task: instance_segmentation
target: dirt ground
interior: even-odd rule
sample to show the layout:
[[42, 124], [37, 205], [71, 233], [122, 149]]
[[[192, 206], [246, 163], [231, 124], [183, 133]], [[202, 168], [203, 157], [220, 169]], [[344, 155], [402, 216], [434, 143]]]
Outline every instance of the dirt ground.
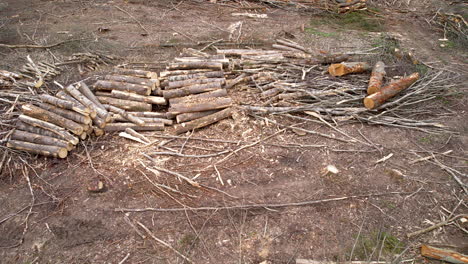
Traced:
[[[125, 140], [113, 134], [87, 140], [64, 160], [14, 154], [15, 162], [2, 170], [0, 185], [0, 263], [121, 263], [125, 258], [125, 263], [186, 263], [176, 253], [152, 239], [137, 223], [146, 226], [154, 235], [196, 263], [295, 263], [296, 259], [310, 259], [322, 261], [377, 260], [398, 263], [433, 263], [420, 257], [419, 246], [425, 244], [451, 248], [461, 253], [468, 254], [467, 224], [460, 221], [409, 239], [406, 234], [432, 225], [457, 214], [467, 214], [466, 195], [449, 173], [427, 161], [413, 163], [418, 158], [451, 150], [450, 154], [436, 156], [442, 163], [468, 175], [468, 111], [465, 82], [455, 84], [464, 92], [459, 96], [435, 99], [428, 103], [435, 109], [445, 109], [451, 114], [439, 121], [451, 128], [452, 133], [432, 134], [410, 129], [354, 123], [341, 125], [341, 129], [359, 142], [343, 142], [314, 135], [303, 135], [251, 117], [238, 110], [232, 118], [180, 138], [171, 138], [171, 131], [145, 134], [155, 142], [147, 147]], [[288, 37], [311, 49], [332, 52], [367, 51], [386, 36], [396, 39], [404, 50], [410, 50], [432, 70], [446, 69], [466, 73], [467, 48], [460, 46], [441, 47], [438, 39], [443, 38], [443, 32], [427, 24], [428, 15], [442, 4], [431, 5], [429, 1], [419, 1], [416, 6], [375, 7], [371, 25], [351, 27], [339, 25], [321, 12], [302, 12], [239, 1], [162, 1], [135, 0], [119, 1], [56, 1], [0, 0], [0, 43], [11, 44], [32, 43], [43, 45], [69, 39], [80, 40], [46, 50], [1, 48], [0, 69], [17, 70], [28, 54], [36, 60], [62, 59], [76, 52], [94, 51], [120, 57], [119, 63], [148, 62], [157, 70], [187, 47], [201, 48], [211, 42], [228, 38], [227, 28], [234, 22], [243, 21], [239, 47], [269, 47], [277, 37]], [[167, 147], [186, 154], [201, 155], [231, 150], [236, 153], [223, 161], [224, 155], [202, 158], [151, 155], [157, 165], [196, 179], [202, 184], [218, 189], [196, 188], [166, 173], [150, 173], [141, 163], [149, 161], [142, 154], [165, 150], [158, 147], [163, 141]], [[324, 201], [305, 206], [267, 207], [253, 209], [211, 210], [190, 210], [196, 207], [223, 207], [257, 204], [280, 204], [329, 199], [337, 197], [348, 197], [339, 201]], [[70, 66], [55, 80], [66, 83], [89, 77], [91, 81], [111, 66], [81, 76], [75, 67]], [[183, 208], [187, 209], [174, 212], [123, 212], [120, 208]], [[228, 93], [239, 105], [249, 99], [249, 91], [239, 86]], [[306, 122], [300, 127], [338, 136], [336, 131], [320, 123]], [[268, 19], [254, 19], [231, 16], [234, 11], [268, 13]], [[99, 179], [106, 181], [107, 189], [104, 193], [89, 193], [87, 187]], [[328, 165], [335, 165], [340, 172], [336, 175], [323, 172]], [[28, 214], [32, 196], [25, 175], [29, 176], [34, 197], [32, 210]], [[155, 182], [173, 187], [177, 191], [166, 191], [155, 186]], [[409, 73], [395, 64], [395, 74]], [[284, 117], [284, 121], [293, 124], [298, 121]], [[390, 154], [394, 154], [384, 162], [375, 163]]]

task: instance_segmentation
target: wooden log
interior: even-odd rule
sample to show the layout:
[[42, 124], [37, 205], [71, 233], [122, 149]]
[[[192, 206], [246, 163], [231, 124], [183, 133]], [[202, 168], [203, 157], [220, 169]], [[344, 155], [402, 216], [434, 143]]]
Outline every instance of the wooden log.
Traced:
[[375, 65], [372, 71], [367, 90], [368, 95], [379, 92], [380, 91], [383, 84], [383, 80], [385, 75], [386, 75], [385, 69], [385, 65], [382, 61], [378, 61]]
[[328, 69], [329, 74], [336, 77], [345, 75], [353, 73], [361, 73], [370, 70], [370, 67], [368, 63], [364, 62], [342, 62], [342, 63], [330, 65]]
[[167, 113], [159, 112], [127, 112], [130, 114], [134, 116], [141, 117], [146, 117], [163, 118], [168, 118], [167, 115]]
[[87, 108], [80, 104], [77, 104], [71, 101], [66, 100], [46, 94], [41, 94], [40, 93], [39, 98], [42, 102], [50, 104], [65, 109], [74, 111], [83, 115], [90, 115], [92, 111], [88, 108]]
[[438, 248], [426, 245], [422, 245], [421, 248], [421, 255], [429, 258], [456, 264], [464, 264], [468, 263], [468, 256], [459, 253], [451, 250], [443, 249]]
[[164, 124], [162, 123], [149, 123], [142, 126], [137, 125], [133, 123], [112, 123], [107, 125], [104, 129], [104, 131], [109, 132], [121, 131], [125, 131], [128, 127], [136, 131], [163, 131], [164, 129]]
[[66, 90], [62, 90], [56, 93], [56, 97], [57, 97], [63, 100], [71, 102], [81, 107], [83, 107], [90, 110], [89, 116], [94, 119], [97, 115], [96, 111], [94, 109], [90, 109], [83, 105], [77, 100], [72, 96], [65, 91]]
[[226, 89], [219, 89], [209, 92], [208, 92], [182, 97], [175, 98], [169, 99], [169, 103], [172, 105], [173, 104], [177, 104], [182, 102], [189, 101], [196, 99], [203, 98], [223, 97], [227, 96], [227, 92]]
[[364, 99], [364, 106], [369, 109], [373, 109], [378, 107], [384, 103], [387, 100], [391, 98], [410, 86], [414, 83], [419, 79], [419, 73], [414, 73], [407, 77], [402, 78], [397, 81], [393, 82], [386, 86], [382, 88], [380, 92], [375, 93], [368, 96]]
[[152, 104], [162, 105], [166, 105], [167, 103], [166, 99], [164, 97], [148, 96], [144, 96], [132, 93], [116, 90], [112, 90], [111, 95], [111, 97], [128, 100], [142, 102]]
[[302, 51], [293, 47], [288, 46], [279, 44], [273, 44], [272, 47], [279, 50], [289, 51], [296, 52], [302, 52]]
[[[211, 62], [222, 63], [222, 65], [225, 69], [226, 68], [229, 66], [229, 59], [223, 58], [210, 58], [192, 57], [178, 57], [174, 59], [174, 61], [181, 62]], [[221, 56], [223, 56], [222, 54]]]
[[110, 105], [123, 109], [127, 111], [143, 111], [141, 112], [147, 111], [151, 111], [152, 109], [152, 105], [147, 103], [134, 101], [120, 99], [109, 97], [102, 96], [98, 96], [98, 98], [101, 102], [101, 103]]
[[[92, 119], [92, 124], [102, 129], [103, 128], [107, 125], [107, 122], [103, 119], [98, 116], [97, 116], [93, 118]], [[109, 116], [111, 117], [110, 113]], [[111, 121], [110, 119], [109, 121]]]
[[235, 56], [254, 55], [259, 55], [272, 54], [276, 54], [279, 52], [275, 50], [264, 50], [244, 49], [218, 49], [217, 52], [217, 54], [222, 54], [226, 56]]
[[171, 105], [168, 111], [174, 114], [188, 113], [193, 112], [198, 112], [212, 110], [221, 109], [229, 107], [232, 105], [232, 99], [228, 97], [215, 97], [213, 98], [197, 98], [190, 101], [185, 101], [178, 104]]
[[41, 108], [30, 104], [22, 105], [22, 110], [25, 115], [35, 118], [57, 125], [66, 129], [70, 131], [76, 135], [81, 135], [83, 132], [83, 126], [71, 120], [54, 113]]
[[242, 74], [236, 77], [235, 79], [229, 80], [230, 81], [226, 83], [225, 88], [226, 90], [230, 89], [236, 85], [240, 83], [248, 80], [248, 76], [244, 73], [242, 73]]
[[207, 69], [196, 69], [194, 70], [176, 70], [166, 71], [160, 72], [160, 81], [165, 79], [170, 76], [188, 75], [195, 74], [210, 72], [213, 70]]
[[47, 130], [55, 134], [66, 141], [70, 142], [75, 145], [79, 143], [79, 139], [71, 134], [63, 128], [51, 123], [25, 115], [21, 115], [17, 118], [21, 121], [29, 125]]
[[212, 82], [214, 83], [202, 84], [194, 85], [172, 90], [163, 91], [163, 94], [164, 98], [169, 99], [178, 97], [189, 96], [187, 95], [195, 94], [221, 89], [222, 84], [219, 82]]
[[186, 80], [169, 82], [167, 86], [164, 88], [169, 89], [174, 89], [183, 87], [188, 86], [199, 84], [205, 84], [215, 82], [220, 82], [221, 84], [225, 84], [226, 80], [224, 77], [222, 78], [212, 78], [188, 79]]
[[127, 120], [140, 126], [143, 126], [145, 123], [145, 121], [141, 118], [130, 114], [123, 109], [110, 105], [105, 105], [106, 109], [107, 109], [110, 111], [119, 115], [127, 121]]
[[68, 152], [66, 148], [55, 146], [38, 144], [27, 142], [15, 140], [11, 140], [7, 142], [7, 147], [14, 149], [28, 152], [41, 155], [62, 158], [66, 158], [68, 154]]
[[211, 78], [223, 78], [224, 76], [224, 72], [220, 71], [210, 71], [206, 72], [203, 72], [191, 74], [187, 74], [171, 76], [167, 77], [167, 80], [170, 82], [187, 80], [188, 79], [192, 79]]
[[280, 44], [291, 47], [295, 49], [303, 52], [310, 53], [306, 48], [300, 45], [299, 44], [286, 39], [277, 39], [276, 41]]
[[126, 128], [125, 131], [127, 133], [137, 138], [138, 138], [144, 142], [148, 143], [152, 143], [151, 142], [148, 138], [132, 129], [133, 128]]
[[26, 123], [19, 121], [16, 124], [16, 129], [28, 132], [35, 134], [38, 134], [63, 140], [69, 142], [59, 135], [55, 133], [40, 127], [36, 127]]
[[223, 63], [219, 62], [201, 61], [188, 61], [186, 62], [181, 62], [169, 63], [169, 64], [166, 68], [169, 70], [185, 70], [200, 69], [221, 70], [223, 69]]
[[102, 129], [97, 127], [93, 127], [93, 129], [94, 135], [99, 137], [100, 136], [104, 135], [105, 133], [106, 132]]
[[96, 90], [105, 91], [118, 90], [122, 91], [131, 92], [142, 95], [150, 95], [152, 90], [150, 86], [145, 86], [137, 84], [126, 83], [122, 82], [111, 81], [99, 80], [94, 85], [94, 86]]
[[103, 79], [106, 80], [111, 81], [122, 82], [147, 86], [151, 87], [152, 90], [156, 89], [156, 85], [158, 81], [158, 79], [151, 79], [138, 77], [121, 75], [105, 75]]
[[48, 145], [55, 146], [67, 149], [67, 151], [71, 151], [74, 147], [72, 143], [53, 137], [33, 133], [16, 129], [12, 134], [10, 139], [15, 140], [27, 142], [44, 145]]
[[232, 115], [232, 110], [231, 108], [227, 108], [225, 109], [210, 115], [184, 123], [177, 125], [174, 126], [176, 134], [180, 134], [185, 132], [204, 127], [229, 117]]
[[128, 69], [122, 69], [116, 68], [113, 73], [120, 75], [124, 75], [137, 77], [144, 78], [156, 79], [158, 78], [157, 73], [149, 71], [144, 70]]
[[213, 114], [221, 110], [210, 110], [208, 111], [198, 112], [184, 113], [177, 115], [176, 118], [177, 123], [181, 123], [197, 119]]
[[81, 140], [85, 140], [87, 138], [88, 134], [87, 132], [84, 132], [79, 136]]
[[96, 96], [91, 90], [88, 85], [87, 85], [82, 81], [78, 83], [77, 86], [80, 92], [100, 108], [104, 109], [104, 107], [99, 101]]
[[[150, 117], [140, 117], [132, 116], [131, 113], [132, 112], [125, 112], [128, 114], [133, 117], [138, 119], [144, 122], [145, 123], [140, 123], [140, 125], [144, 125], [146, 123], [162, 123], [166, 125], [171, 125], [173, 124], [173, 120], [168, 119], [164, 118]], [[123, 116], [119, 114], [115, 114], [114, 113], [113, 118], [114, 121], [123, 122], [131, 121], [133, 123], [138, 124], [138, 123], [128, 119]]]
[[92, 119], [87, 115], [83, 115], [74, 111], [69, 110], [65, 109], [46, 103], [38, 103], [38, 106], [44, 109], [64, 117], [78, 123], [87, 125], [91, 123]]
[[96, 104], [85, 96], [76, 88], [72, 85], [68, 85], [70, 86], [65, 87], [65, 89], [69, 94], [83, 105], [87, 107], [93, 111], [97, 113], [98, 116], [106, 122], [110, 121], [110, 116], [108, 112], [105, 109], [101, 108]]

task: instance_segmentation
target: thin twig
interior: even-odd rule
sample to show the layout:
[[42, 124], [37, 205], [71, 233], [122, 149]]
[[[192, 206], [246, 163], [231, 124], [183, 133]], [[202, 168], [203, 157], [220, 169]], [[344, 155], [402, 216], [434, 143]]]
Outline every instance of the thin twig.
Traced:
[[443, 221], [430, 227], [417, 231], [410, 233], [407, 234], [407, 237], [410, 238], [424, 233], [429, 232], [433, 230], [446, 225], [458, 219], [459, 218], [468, 218], [468, 214], [459, 214], [445, 221]]
[[141, 22], [136, 19], [135, 17], [125, 10], [121, 8], [120, 7], [115, 5], [116, 8], [121, 11], [125, 13], [135, 21], [140, 27], [141, 28], [144, 30], [147, 35], [149, 35], [149, 33], [146, 29], [141, 23]]

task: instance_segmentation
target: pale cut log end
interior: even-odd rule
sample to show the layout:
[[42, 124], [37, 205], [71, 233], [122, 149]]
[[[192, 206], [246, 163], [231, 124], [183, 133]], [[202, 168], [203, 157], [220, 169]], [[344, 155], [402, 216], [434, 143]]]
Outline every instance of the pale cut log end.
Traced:
[[63, 148], [61, 149], [60, 149], [58, 153], [58, 157], [63, 159], [67, 157], [68, 155], [68, 150], [64, 148]]
[[381, 87], [373, 86], [369, 87], [368, 86], [367, 93], [369, 95], [370, 95], [381, 91]]
[[374, 100], [368, 97], [367, 96], [364, 100], [364, 106], [368, 109], [373, 109], [375, 106]]
[[344, 71], [344, 66], [341, 64], [333, 64], [329, 66], [328, 70], [329, 74], [336, 77], [343, 76], [345, 74]]
[[88, 135], [87, 132], [83, 132], [80, 136], [81, 141], [82, 140], [85, 140], [86, 139]]

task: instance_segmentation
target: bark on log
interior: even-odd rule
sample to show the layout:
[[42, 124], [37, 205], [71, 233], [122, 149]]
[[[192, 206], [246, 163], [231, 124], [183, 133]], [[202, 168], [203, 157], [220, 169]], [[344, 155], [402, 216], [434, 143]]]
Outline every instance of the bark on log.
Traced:
[[152, 142], [148, 139], [148, 138], [132, 129], [133, 128], [126, 128], [125, 131], [127, 133], [137, 138], [138, 138], [144, 142], [148, 143], [148, 144]]
[[248, 80], [247, 75], [244, 73], [242, 73], [242, 74], [238, 76], [234, 79], [232, 80], [228, 80], [230, 81], [226, 83], [225, 88], [226, 90], [230, 89], [236, 85], [244, 81]]
[[96, 90], [105, 91], [118, 90], [122, 91], [131, 92], [142, 95], [150, 95], [152, 90], [150, 86], [146, 86], [135, 84], [127, 83], [112, 81], [98, 80], [94, 85], [94, 86]]
[[103, 128], [107, 125], [107, 122], [98, 116], [97, 116], [93, 118], [92, 119], [92, 124], [102, 129]]
[[42, 102], [46, 103], [62, 108], [74, 111], [83, 115], [90, 115], [92, 111], [88, 108], [84, 107], [83, 105], [77, 104], [73, 102], [56, 97], [50, 95], [44, 94], [40, 94], [39, 97]]
[[200, 112], [204, 111], [220, 109], [230, 107], [232, 104], [232, 99], [228, 97], [217, 97], [213, 98], [199, 98], [188, 101], [185, 101], [178, 104], [172, 105], [171, 106], [168, 111], [174, 114], [188, 113], [193, 112]]
[[[143, 125], [146, 123], [163, 123], [166, 125], [171, 125], [173, 124], [173, 120], [168, 119], [164, 118], [150, 117], [140, 117], [132, 116], [130, 113], [132, 112], [127, 112], [127, 114], [128, 114], [134, 118], [137, 118], [145, 122], [138, 125]], [[137, 122], [133, 122], [133, 121], [126, 118], [120, 114], [114, 114], [113, 116], [113, 120], [116, 121], [121, 122], [125, 122], [129, 121], [133, 123], [138, 124]]]
[[144, 96], [132, 93], [116, 90], [112, 90], [111, 95], [111, 97], [128, 100], [142, 102], [152, 104], [162, 105], [166, 105], [167, 101], [163, 97], [149, 96]]
[[385, 75], [386, 75], [385, 69], [385, 65], [382, 61], [378, 61], [375, 65], [372, 71], [367, 90], [368, 95], [370, 95], [376, 93], [380, 91], [383, 84], [383, 80]]
[[169, 99], [179, 97], [187, 96], [193, 94], [195, 94], [221, 89], [222, 84], [219, 82], [213, 82], [213, 83], [194, 85], [172, 90], [163, 91], [163, 94], [164, 98]]
[[130, 112], [128, 113], [134, 116], [141, 117], [146, 117], [163, 118], [168, 118], [167, 115], [167, 113], [159, 112]]
[[272, 54], [276, 54], [279, 52], [275, 50], [263, 50], [243, 49], [223, 49], [225, 50], [218, 49], [217, 52], [217, 54], [223, 54], [226, 56], [234, 56], [253, 55], [259, 55]]
[[225, 84], [226, 80], [224, 77], [222, 78], [208, 78], [192, 79], [188, 79], [186, 80], [169, 82], [167, 86], [166, 85], [166, 89], [174, 89], [189, 86], [199, 84], [205, 84], [215, 82], [220, 82], [221, 84]]
[[11, 138], [11, 140], [15, 140], [28, 142], [38, 144], [55, 146], [67, 149], [69, 151], [70, 151], [75, 147], [72, 143], [53, 137], [42, 135], [20, 130], [16, 130], [12, 133]]
[[158, 78], [157, 73], [149, 71], [132, 69], [115, 69], [114, 72], [116, 74], [131, 76], [143, 78], [157, 79]]
[[126, 100], [109, 97], [102, 96], [98, 96], [98, 98], [101, 102], [101, 103], [110, 105], [123, 109], [127, 111], [150, 111], [153, 109], [152, 108], [151, 104], [141, 102]]
[[106, 109], [121, 116], [124, 120], [125, 121], [129, 121], [138, 125], [142, 126], [146, 123], [142, 118], [134, 116], [130, 114], [124, 110], [120, 108], [110, 105], [105, 105]]
[[94, 135], [98, 137], [104, 135], [105, 133], [106, 132], [102, 129], [97, 127], [93, 127], [93, 129]]
[[302, 52], [302, 50], [297, 49], [293, 47], [288, 46], [279, 44], [273, 44], [272, 47], [279, 50], [289, 51], [296, 52]]
[[66, 158], [68, 154], [68, 152], [66, 148], [58, 147], [59, 146], [44, 145], [21, 141], [15, 140], [11, 140], [7, 143], [7, 147], [14, 149], [28, 152], [41, 155], [62, 158]]
[[26, 123], [19, 121], [16, 124], [16, 129], [28, 132], [35, 134], [38, 134], [63, 140], [69, 142], [59, 135], [55, 133], [40, 127], [36, 127]]
[[223, 58], [209, 58], [191, 57], [178, 57], [174, 59], [174, 61], [181, 62], [210, 62], [221, 63], [224, 68], [227, 68], [229, 65], [229, 59]]
[[83, 105], [95, 112], [96, 112], [98, 116], [106, 122], [110, 121], [110, 117], [108, 112], [104, 109], [100, 108], [97, 104], [94, 103], [80, 92], [78, 89], [71, 85], [68, 86], [64, 89], [73, 97]]
[[208, 72], [212, 72], [212, 70], [208, 69], [196, 69], [194, 70], [180, 70], [166, 71], [160, 72], [160, 81], [165, 79], [171, 76], [188, 75], [204, 73]]
[[308, 53], [311, 53], [306, 48], [296, 43], [289, 40], [284, 39], [277, 39], [276, 41], [280, 44], [294, 48], [297, 50]]
[[324, 55], [319, 55], [317, 59], [313, 60], [313, 62], [308, 64], [326, 64], [339, 63], [347, 61], [350, 57], [349, 55], [343, 54], [328, 54]]
[[104, 107], [99, 101], [96, 96], [87, 85], [83, 82], [79, 82], [77, 85], [78, 88], [81, 93], [94, 103], [99, 107], [103, 109], [104, 109]]
[[87, 115], [83, 115], [74, 111], [69, 110], [58, 107], [55, 106], [47, 103], [38, 103], [38, 106], [44, 109], [54, 113], [78, 123], [81, 124], [87, 125], [91, 123], [92, 119]]
[[421, 254], [422, 256], [447, 262], [458, 264], [463, 264], [468, 263], [468, 256], [459, 253], [451, 250], [441, 249], [426, 245], [422, 245], [421, 248]]
[[71, 134], [63, 128], [51, 123], [38, 119], [24, 115], [21, 115], [17, 118], [21, 121], [32, 126], [44, 129], [49, 131], [55, 134], [66, 141], [68, 141], [75, 145], [79, 143], [79, 139]]
[[336, 77], [345, 75], [353, 73], [361, 73], [370, 70], [370, 67], [368, 63], [364, 62], [342, 62], [342, 63], [330, 65], [328, 69], [329, 74]]
[[22, 110], [25, 115], [35, 118], [57, 125], [70, 131], [76, 135], [81, 135], [83, 132], [83, 126], [71, 120], [41, 108], [30, 104], [22, 105]]
[[231, 108], [227, 108], [225, 109], [210, 115], [184, 123], [177, 125], [175, 125], [175, 131], [178, 135], [179, 134], [196, 129], [204, 127], [229, 117], [232, 115], [232, 110]]
[[204, 98], [223, 97], [227, 96], [227, 92], [226, 89], [219, 89], [209, 92], [207, 92], [194, 95], [190, 95], [188, 96], [175, 98], [169, 99], [169, 102], [171, 105], [180, 103], [193, 100], [195, 99]]
[[387, 100], [391, 98], [410, 86], [419, 79], [419, 73], [414, 73], [407, 77], [402, 78], [397, 81], [393, 82], [386, 86], [380, 89], [381, 91], [368, 96], [364, 100], [364, 104], [366, 108], [371, 109], [377, 108], [381, 105]]
[[164, 131], [164, 124], [162, 123], [150, 123], [143, 125], [145, 126], [140, 126], [133, 123], [112, 123], [107, 125], [104, 129], [104, 131], [109, 132], [121, 131], [125, 131], [128, 127], [136, 131]]
[[104, 80], [120, 82], [135, 84], [152, 87], [151, 88], [152, 90], [156, 89], [157, 79], [151, 79], [138, 77], [121, 75], [104, 75]]
[[56, 97], [57, 97], [63, 100], [71, 102], [78, 106], [83, 107], [90, 110], [89, 116], [94, 119], [97, 115], [96, 111], [95, 111], [92, 109], [90, 109], [83, 105], [77, 100], [72, 96], [65, 91], [63, 90], [60, 91], [56, 93]]
[[181, 123], [197, 119], [213, 114], [221, 110], [210, 110], [208, 111], [198, 112], [186, 113], [180, 114], [176, 116], [176, 119], [177, 123]]
[[191, 61], [187, 62], [182, 62], [170, 63], [167, 67], [168, 70], [185, 70], [200, 69], [221, 70], [223, 69], [223, 63], [218, 62], [202, 61]]

